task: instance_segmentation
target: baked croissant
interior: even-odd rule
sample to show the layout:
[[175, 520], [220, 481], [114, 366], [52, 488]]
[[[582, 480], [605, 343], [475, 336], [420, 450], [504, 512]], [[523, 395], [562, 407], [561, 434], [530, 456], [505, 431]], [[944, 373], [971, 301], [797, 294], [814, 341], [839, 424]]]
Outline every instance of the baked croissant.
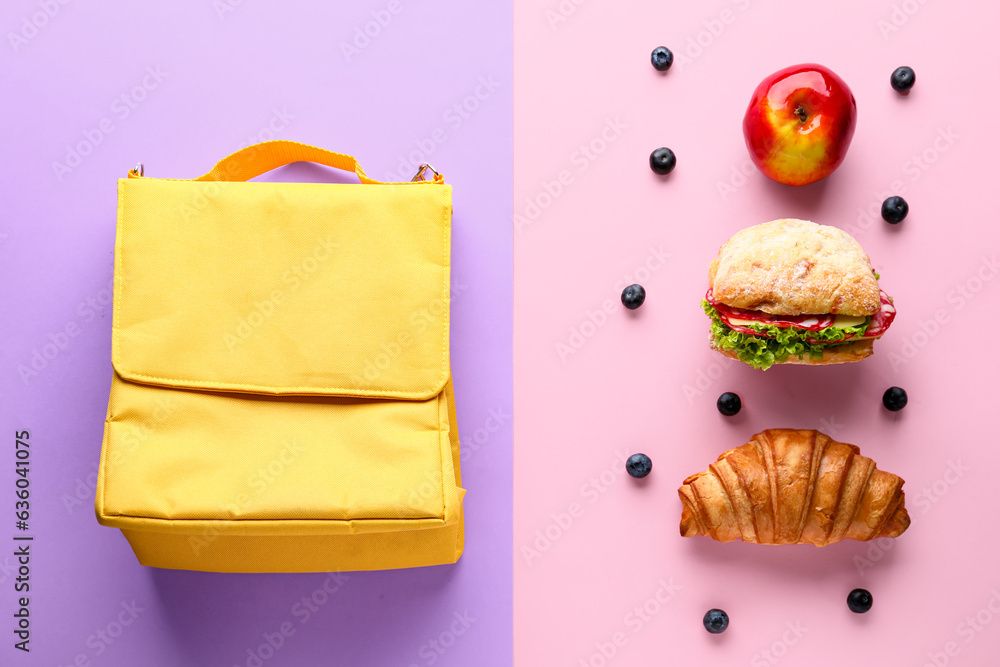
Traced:
[[872, 460], [861, 455], [858, 446], [836, 442], [826, 435], [814, 430], [770, 429], [754, 436], [745, 445], [725, 452], [707, 470], [688, 477], [678, 491], [683, 504], [680, 528], [681, 536], [706, 535], [724, 543], [740, 539], [745, 542], [772, 544], [808, 543], [822, 547], [845, 538], [868, 540], [878, 537], [896, 537], [907, 529], [911, 521], [904, 505], [903, 480], [896, 475], [878, 470]]

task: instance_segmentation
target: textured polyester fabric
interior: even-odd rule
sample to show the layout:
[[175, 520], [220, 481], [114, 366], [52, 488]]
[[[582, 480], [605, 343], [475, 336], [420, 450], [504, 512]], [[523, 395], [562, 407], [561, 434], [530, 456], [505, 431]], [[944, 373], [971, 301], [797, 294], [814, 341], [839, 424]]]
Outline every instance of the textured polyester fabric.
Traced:
[[[122, 529], [143, 565], [215, 571], [333, 571], [393, 568], [455, 562], [463, 551], [462, 497], [449, 350], [451, 188], [440, 180], [385, 185], [368, 179], [353, 158], [282, 140], [248, 147], [219, 162], [207, 175], [191, 181], [131, 177], [119, 180], [112, 349], [113, 373], [96, 498], [98, 521]], [[357, 172], [363, 184], [246, 183], [239, 180], [303, 158]]]

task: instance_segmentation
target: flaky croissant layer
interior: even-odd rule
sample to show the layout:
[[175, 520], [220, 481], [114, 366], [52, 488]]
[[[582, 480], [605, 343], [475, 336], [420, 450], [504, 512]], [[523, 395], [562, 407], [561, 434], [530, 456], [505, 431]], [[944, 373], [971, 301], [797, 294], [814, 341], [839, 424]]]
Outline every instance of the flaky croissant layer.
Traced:
[[816, 430], [769, 429], [752, 437], [745, 445], [725, 452], [707, 470], [688, 477], [678, 491], [683, 505], [680, 530], [682, 536], [705, 535], [724, 542], [737, 540], [765, 544], [808, 543], [821, 547], [844, 539], [869, 540], [879, 536], [896, 537], [908, 529], [910, 519], [904, 504], [903, 480], [896, 475], [878, 470], [872, 460], [861, 455], [858, 446], [837, 442]]

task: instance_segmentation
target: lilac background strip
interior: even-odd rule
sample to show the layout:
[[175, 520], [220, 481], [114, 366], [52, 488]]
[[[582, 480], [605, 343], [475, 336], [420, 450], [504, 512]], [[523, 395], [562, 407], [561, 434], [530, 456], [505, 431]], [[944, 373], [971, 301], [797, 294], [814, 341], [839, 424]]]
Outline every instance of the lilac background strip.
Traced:
[[[0, 451], [0, 530], [0, 663], [7, 665], [394, 665], [509, 665], [511, 661], [511, 10], [508, 3], [365, 0], [351, 3], [212, 0], [178, 3], [15, 1], [0, 10], [5, 43], [0, 48], [4, 89], [3, 210], [0, 249], [4, 293], [2, 391], [3, 435]], [[466, 496], [467, 550], [459, 565], [351, 575], [331, 581], [327, 575], [223, 575], [142, 568], [119, 532], [95, 523], [93, 493], [110, 377], [110, 293], [115, 215], [115, 181], [139, 160], [150, 176], [192, 178], [241, 146], [272, 138], [302, 141], [355, 155], [374, 179], [408, 179], [418, 162], [431, 161], [454, 187], [452, 361], [458, 405]], [[31, 430], [32, 468], [31, 654], [14, 651], [11, 615], [14, 611], [14, 432]], [[350, 178], [313, 165], [293, 165], [264, 177], [269, 180], [347, 182]]]

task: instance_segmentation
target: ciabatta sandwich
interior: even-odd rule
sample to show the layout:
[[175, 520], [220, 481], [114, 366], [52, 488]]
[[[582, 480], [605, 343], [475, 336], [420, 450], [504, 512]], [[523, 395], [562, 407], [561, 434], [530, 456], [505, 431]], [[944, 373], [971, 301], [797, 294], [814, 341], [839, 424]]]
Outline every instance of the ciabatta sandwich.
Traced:
[[871, 355], [873, 341], [883, 335], [896, 315], [891, 298], [879, 288], [878, 277], [859, 242], [841, 229], [796, 219], [780, 219], [741, 230], [725, 243], [709, 267], [709, 288], [702, 306], [711, 319], [711, 346], [725, 355], [761, 369], [780, 363], [817, 365], [858, 361]]

